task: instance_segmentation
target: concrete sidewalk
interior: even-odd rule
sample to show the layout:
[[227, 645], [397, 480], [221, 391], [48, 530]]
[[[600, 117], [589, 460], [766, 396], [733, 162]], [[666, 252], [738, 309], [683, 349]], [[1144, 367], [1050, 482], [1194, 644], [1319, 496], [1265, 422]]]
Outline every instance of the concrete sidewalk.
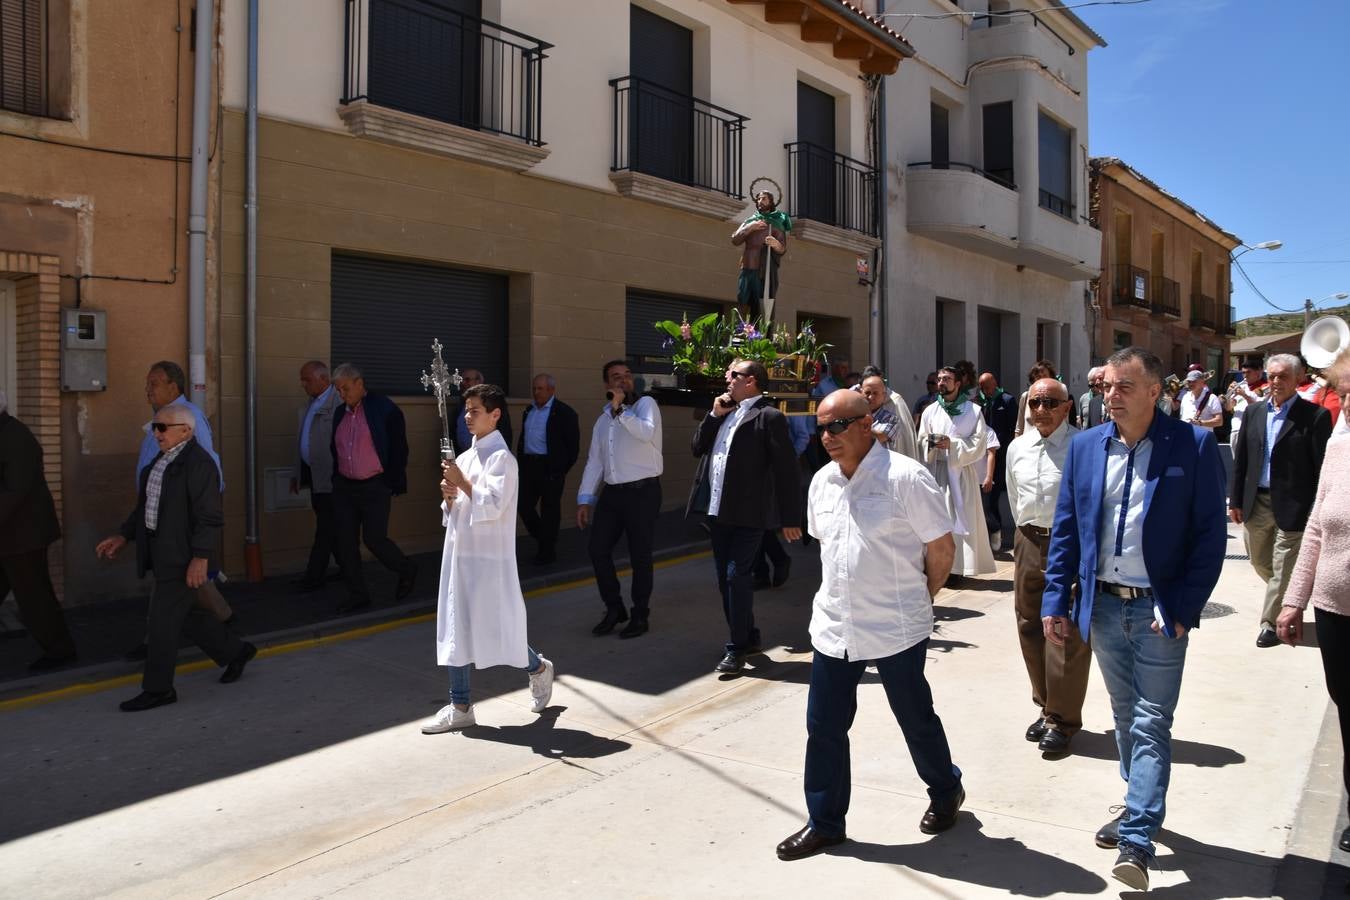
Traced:
[[[133, 717], [114, 708], [132, 687], [0, 713], [1, 873], [3, 895], [19, 897], [426, 897], [446, 895], [632, 897], [907, 895], [926, 897], [1119, 895], [1108, 873], [1114, 854], [1094, 848], [1092, 836], [1122, 796], [1105, 693], [1095, 669], [1074, 756], [1046, 762], [1021, 733], [1033, 716], [1013, 622], [1010, 565], [938, 598], [939, 633], [930, 645], [928, 676], [969, 796], [958, 827], [932, 839], [916, 829], [927, 801], [874, 675], [864, 679], [852, 742], [853, 794], [848, 843], [809, 861], [780, 863], [773, 846], [805, 821], [801, 780], [809, 649], [805, 626], [817, 578], [814, 554], [795, 547], [794, 579], [785, 588], [757, 595], [757, 616], [771, 649], [746, 677], [726, 679], [711, 674], [725, 636], [710, 563], [700, 558], [658, 572], [652, 633], [638, 640], [592, 639], [593, 586], [565, 589], [529, 602], [531, 641], [558, 664], [559, 680], [547, 714], [531, 715], [524, 673], [499, 668], [474, 675], [479, 726], [462, 734], [422, 736], [416, 723], [445, 702], [445, 672], [434, 665], [432, 626], [425, 622], [257, 660], [238, 685], [218, 686], [213, 670], [179, 676], [179, 704]], [[1175, 730], [1173, 777], [1153, 893], [1178, 898], [1304, 897], [1341, 892], [1345, 871], [1328, 867], [1345, 802], [1340, 786], [1340, 750], [1315, 648], [1254, 648], [1260, 585], [1244, 559], [1226, 563], [1213, 611], [1193, 638]]]

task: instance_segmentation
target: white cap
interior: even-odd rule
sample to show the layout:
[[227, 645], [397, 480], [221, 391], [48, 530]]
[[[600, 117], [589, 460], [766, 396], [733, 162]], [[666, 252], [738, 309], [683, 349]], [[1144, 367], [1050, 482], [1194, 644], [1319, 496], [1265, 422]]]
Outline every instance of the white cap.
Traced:
[[1192, 371], [1187, 374], [1185, 381], [1187, 384], [1197, 381], [1204, 380], [1205, 376], [1201, 371]]

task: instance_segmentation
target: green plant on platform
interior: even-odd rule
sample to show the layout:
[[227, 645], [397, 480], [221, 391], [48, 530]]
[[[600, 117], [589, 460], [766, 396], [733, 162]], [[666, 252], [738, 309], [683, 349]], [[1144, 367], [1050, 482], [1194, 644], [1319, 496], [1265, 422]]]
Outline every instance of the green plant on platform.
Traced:
[[731, 316], [709, 313], [689, 323], [686, 315], [679, 324], [670, 319], [654, 323], [654, 327], [667, 336], [662, 347], [672, 351], [672, 364], [676, 372], [701, 375], [716, 378], [722, 375], [733, 359], [740, 358], [758, 361], [767, 368], [772, 368], [788, 357], [802, 356], [812, 372], [825, 357], [831, 345], [818, 340], [809, 321], [803, 323], [801, 331], [795, 334], [784, 325], [767, 326], [763, 319], [745, 320], [735, 313]]

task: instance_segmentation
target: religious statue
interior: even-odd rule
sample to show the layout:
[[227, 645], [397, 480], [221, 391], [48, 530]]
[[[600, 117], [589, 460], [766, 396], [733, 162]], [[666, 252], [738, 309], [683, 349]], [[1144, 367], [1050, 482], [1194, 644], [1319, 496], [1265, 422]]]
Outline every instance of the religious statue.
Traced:
[[[737, 301], [742, 317], [751, 321], [763, 318], [766, 324], [770, 321], [778, 284], [778, 268], [787, 249], [787, 235], [792, 227], [790, 216], [777, 209], [782, 193], [777, 184], [766, 178], [760, 178], [751, 184], [751, 195], [757, 211], [744, 221], [732, 235], [731, 243], [742, 248], [738, 282]], [[778, 192], [767, 189], [755, 190], [755, 186], [762, 181], [768, 181]]]

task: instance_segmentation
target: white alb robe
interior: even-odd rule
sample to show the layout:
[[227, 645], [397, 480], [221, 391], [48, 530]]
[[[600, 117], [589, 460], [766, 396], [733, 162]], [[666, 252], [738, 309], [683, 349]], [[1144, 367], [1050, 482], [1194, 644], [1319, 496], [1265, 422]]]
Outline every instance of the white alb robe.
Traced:
[[526, 612], [516, 564], [516, 519], [519, 478], [517, 463], [499, 432], [475, 439], [470, 448], [455, 460], [472, 486], [471, 498], [461, 491], [452, 503], [442, 502], [443, 523], [446, 527], [441, 571], [436, 634], [438, 664], [455, 666], [471, 664], [481, 669], [502, 664], [524, 669], [528, 666]]
[[[960, 575], [990, 574], [996, 569], [984, 519], [978, 465], [987, 454], [986, 426], [979, 407], [967, 401], [954, 421], [937, 401], [925, 407], [921, 417], [917, 441], [925, 456], [924, 461], [944, 492], [953, 521], [953, 535], [956, 550], [952, 573]], [[929, 435], [947, 435], [951, 441], [950, 450], [930, 448]]]
[[923, 459], [918, 450], [911, 408], [899, 392], [891, 390], [889, 403], [893, 405], [897, 420], [896, 434], [893, 439], [894, 445], [892, 449], [910, 458], [922, 463]]

